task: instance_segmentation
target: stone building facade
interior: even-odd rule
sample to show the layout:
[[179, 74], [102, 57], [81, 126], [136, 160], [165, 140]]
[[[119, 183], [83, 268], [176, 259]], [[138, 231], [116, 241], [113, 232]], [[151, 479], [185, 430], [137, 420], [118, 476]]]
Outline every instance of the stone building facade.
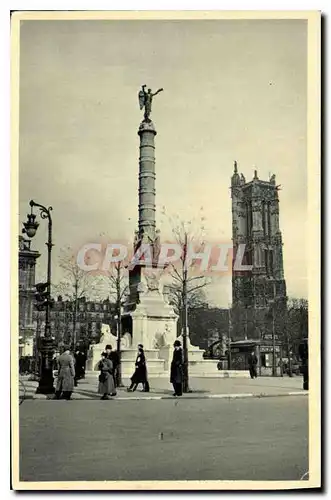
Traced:
[[231, 337], [235, 340], [258, 339], [267, 341], [272, 339], [273, 331], [277, 340], [282, 337], [287, 303], [283, 264], [282, 236], [279, 224], [279, 206], [278, 187], [274, 175], [267, 181], [260, 180], [255, 169], [253, 180], [247, 181], [243, 175], [239, 175], [236, 161], [234, 167], [234, 172], [231, 179], [233, 256], [235, 260], [240, 245], [245, 245], [245, 251], [243, 257], [243, 265], [252, 266], [251, 270], [237, 270], [234, 266], [232, 273], [232, 332]]
[[[114, 316], [115, 314], [115, 305], [109, 299], [99, 302], [95, 302], [89, 301], [84, 297], [78, 299], [76, 317], [75, 322], [75, 301], [63, 300], [60, 295], [55, 301], [50, 313], [51, 331], [57, 345], [64, 343], [71, 343], [73, 339], [74, 322], [75, 324], [75, 332], [76, 344], [81, 343], [86, 345], [99, 342], [102, 324], [109, 324], [116, 333]], [[43, 334], [45, 319], [45, 312], [34, 310], [34, 320], [38, 334]]]
[[19, 277], [18, 275], [19, 295], [19, 355], [22, 356], [32, 355], [33, 351], [33, 339], [35, 332], [35, 327], [33, 314], [34, 310], [35, 276], [35, 272], [36, 262], [40, 255], [40, 253], [31, 249], [31, 241], [20, 235], [18, 241], [19, 246], [18, 259]]

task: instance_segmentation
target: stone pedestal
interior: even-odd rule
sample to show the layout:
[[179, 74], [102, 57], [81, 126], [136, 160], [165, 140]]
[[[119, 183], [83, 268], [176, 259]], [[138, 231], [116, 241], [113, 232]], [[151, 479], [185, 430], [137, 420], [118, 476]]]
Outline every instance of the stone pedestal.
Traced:
[[[126, 333], [122, 336], [121, 343], [121, 357], [122, 377], [126, 378], [131, 377], [134, 371], [138, 343], [143, 345], [147, 363], [148, 374], [151, 376], [161, 376], [167, 374], [170, 366], [169, 360], [172, 356], [173, 344], [176, 338], [177, 316], [170, 305], [165, 302], [162, 292], [159, 288], [154, 287], [150, 284], [150, 289], [141, 289], [140, 296], [140, 302], [134, 311], [125, 311], [122, 316], [124, 320], [127, 315], [131, 316], [132, 324], [132, 334]], [[110, 333], [110, 329], [108, 325], [102, 325], [102, 336], [99, 344], [92, 345], [89, 350], [87, 364], [87, 372], [97, 371], [102, 352], [104, 351], [107, 344], [111, 344], [114, 350], [116, 350], [117, 342], [117, 338]]]
[[[190, 341], [189, 330], [188, 328], [186, 343], [188, 351], [188, 367], [189, 377], [210, 376], [218, 376], [218, 370], [217, 366], [218, 364], [218, 360], [205, 360], [203, 357], [204, 350], [203, 350], [196, 346], [193, 346]], [[183, 334], [178, 337], [178, 339], [183, 346]]]
[[133, 342], [136, 346], [139, 343], [143, 344], [145, 349], [158, 349], [168, 345], [172, 346], [176, 339], [177, 323], [178, 318], [174, 311], [172, 306], [165, 301], [162, 290], [162, 285], [160, 279], [160, 274], [153, 270], [144, 269], [141, 278], [141, 283], [139, 289], [139, 302], [136, 306], [135, 310], [129, 313], [132, 317], [133, 335]]
[[89, 349], [88, 354], [86, 367], [87, 371], [93, 371], [98, 370], [98, 364], [101, 359], [101, 354], [105, 351], [106, 345], [111, 344], [114, 351], [116, 350], [117, 344], [117, 338], [113, 335], [112, 335], [110, 330], [110, 326], [103, 324], [101, 330], [102, 335], [99, 344], [92, 344]]

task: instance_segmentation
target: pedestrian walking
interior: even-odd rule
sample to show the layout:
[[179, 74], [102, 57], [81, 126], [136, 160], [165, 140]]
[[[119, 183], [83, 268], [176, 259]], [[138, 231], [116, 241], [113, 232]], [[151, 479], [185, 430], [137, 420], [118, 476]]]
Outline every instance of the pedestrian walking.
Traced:
[[115, 388], [118, 386], [117, 373], [119, 362], [119, 357], [117, 351], [113, 351], [112, 347], [109, 343], [107, 346], [106, 344], [105, 350], [107, 357], [112, 363], [113, 367], [113, 371], [112, 376], [113, 374]]
[[129, 388], [128, 387], [128, 392], [134, 392], [137, 388], [140, 383], [143, 385], [143, 392], [149, 392], [149, 385], [147, 377], [147, 371], [146, 360], [144, 352], [143, 345], [139, 343], [137, 355], [135, 363], [135, 371], [131, 378], [131, 384]]
[[303, 389], [305, 390], [309, 390], [309, 365], [308, 342], [308, 338], [303, 338], [299, 345], [299, 355], [301, 359], [301, 363], [300, 370], [303, 376]]
[[102, 357], [99, 363], [98, 368], [100, 370], [98, 392], [100, 394], [102, 394], [101, 400], [105, 400], [109, 399], [109, 396], [115, 396], [116, 392], [115, 387], [113, 375], [113, 363], [108, 357], [106, 352], [102, 352]]
[[86, 358], [83, 352], [79, 349], [78, 349], [75, 354], [75, 381], [74, 385], [77, 386], [78, 384], [78, 380], [79, 380], [85, 377], [85, 368]]
[[254, 350], [253, 350], [249, 356], [248, 360], [249, 370], [250, 375], [251, 379], [257, 378], [257, 366], [258, 360]]
[[174, 392], [173, 396], [182, 396], [183, 374], [183, 353], [180, 341], [176, 340], [174, 343], [174, 347], [173, 358], [171, 364], [170, 382], [173, 384]]
[[67, 400], [70, 400], [74, 387], [74, 379], [75, 375], [74, 358], [70, 353], [70, 349], [68, 346], [64, 346], [64, 352], [58, 358], [58, 375], [55, 395], [57, 400], [62, 397]]

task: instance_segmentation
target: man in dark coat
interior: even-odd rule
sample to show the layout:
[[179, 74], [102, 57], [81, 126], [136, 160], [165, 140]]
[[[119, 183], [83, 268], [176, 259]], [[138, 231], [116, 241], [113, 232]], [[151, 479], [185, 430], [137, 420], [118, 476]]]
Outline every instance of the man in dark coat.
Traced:
[[60, 399], [62, 393], [64, 399], [70, 400], [74, 387], [74, 379], [75, 375], [74, 360], [73, 356], [70, 354], [70, 350], [68, 346], [65, 346], [63, 354], [60, 355], [58, 359], [58, 376], [56, 390], [55, 395], [56, 399]]
[[305, 390], [309, 390], [309, 364], [308, 343], [308, 339], [304, 338], [299, 345], [299, 355], [301, 359], [301, 362], [300, 371], [303, 375], [303, 389]]
[[139, 343], [138, 347], [138, 351], [135, 364], [135, 371], [131, 378], [131, 384], [129, 388], [128, 387], [128, 392], [134, 392], [137, 388], [140, 383], [143, 385], [143, 392], [149, 392], [149, 384], [147, 378], [147, 373], [146, 360], [144, 352], [143, 345]]
[[249, 356], [248, 360], [249, 370], [251, 378], [252, 379], [257, 378], [257, 366], [258, 360], [254, 350], [253, 350]]
[[115, 387], [119, 384], [115, 383], [117, 382], [117, 372], [119, 361], [119, 359], [117, 351], [113, 351], [112, 347], [109, 343], [108, 345], [106, 345], [105, 351], [108, 359], [112, 362], [113, 368], [113, 375]]
[[75, 354], [75, 384], [73, 385], [77, 386], [78, 380], [83, 379], [85, 376], [85, 368], [86, 358], [84, 353], [79, 349], [78, 349]]
[[173, 358], [171, 365], [170, 381], [173, 385], [174, 389], [174, 396], [182, 396], [182, 392], [183, 388], [182, 389], [183, 379], [183, 353], [180, 341], [176, 340], [174, 343], [174, 347]]

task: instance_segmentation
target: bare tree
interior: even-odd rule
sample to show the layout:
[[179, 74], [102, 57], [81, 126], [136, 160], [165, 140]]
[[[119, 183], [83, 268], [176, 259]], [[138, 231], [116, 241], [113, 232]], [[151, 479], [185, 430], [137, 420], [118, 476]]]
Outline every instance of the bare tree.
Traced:
[[204, 245], [203, 236], [204, 234], [203, 215], [200, 215], [200, 225], [193, 221], [184, 222], [177, 219], [169, 218], [172, 229], [172, 233], [177, 244], [181, 247], [182, 251], [179, 261], [175, 264], [170, 264], [170, 275], [172, 279], [172, 283], [166, 286], [169, 291], [169, 301], [173, 303], [180, 317], [181, 321], [183, 341], [184, 369], [183, 392], [189, 392], [188, 373], [188, 352], [187, 348], [188, 326], [188, 312], [190, 305], [199, 304], [204, 300], [203, 290], [211, 281], [205, 276], [200, 274], [196, 275], [196, 260], [190, 258], [190, 253], [193, 248], [195, 252], [202, 252]]
[[76, 331], [78, 307], [79, 299], [86, 297], [94, 298], [95, 299], [100, 298], [98, 292], [98, 285], [100, 282], [100, 277], [93, 276], [81, 269], [77, 263], [76, 257], [74, 251], [69, 247], [61, 250], [61, 254], [59, 260], [59, 265], [65, 274], [63, 278], [54, 288], [59, 296], [60, 295], [64, 298], [71, 301], [73, 305], [73, 308], [71, 316], [72, 320], [72, 332], [70, 336], [70, 342], [73, 342], [74, 348], [76, 344]]
[[286, 333], [288, 338], [289, 346], [291, 350], [295, 349], [296, 344], [303, 338], [308, 337], [308, 300], [300, 298], [302, 299], [289, 298], [287, 306], [287, 310]]
[[[164, 292], [168, 297], [168, 301], [173, 307], [175, 312], [179, 317], [180, 326], [182, 331], [183, 325], [184, 297], [183, 294], [183, 280], [175, 279], [175, 274], [172, 270], [171, 273], [172, 283], [164, 286]], [[206, 296], [203, 289], [207, 284], [204, 277], [200, 278], [202, 287], [198, 288], [198, 280], [191, 281], [190, 276], [187, 279], [187, 307], [188, 311], [206, 306], [207, 302]]]
[[288, 364], [288, 370], [289, 376], [292, 376], [292, 355], [298, 357], [299, 344], [302, 339], [308, 337], [308, 301], [304, 299], [289, 298], [287, 304], [286, 317], [284, 323], [284, 328], [282, 337], [282, 341], [287, 354]]
[[116, 325], [117, 323], [117, 352], [118, 356], [117, 379], [117, 385], [122, 386], [121, 365], [121, 347], [122, 325], [122, 310], [129, 288], [128, 284], [127, 267], [122, 260], [118, 262], [114, 262], [106, 273], [104, 277], [109, 288], [108, 289], [109, 295], [115, 297]]

